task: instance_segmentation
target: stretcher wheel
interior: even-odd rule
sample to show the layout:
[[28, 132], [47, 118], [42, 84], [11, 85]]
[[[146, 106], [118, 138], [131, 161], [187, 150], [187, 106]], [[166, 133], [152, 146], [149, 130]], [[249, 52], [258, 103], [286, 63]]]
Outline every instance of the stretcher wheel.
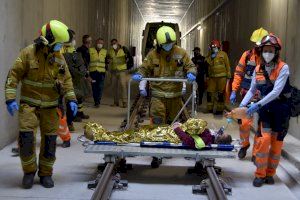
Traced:
[[158, 168], [162, 162], [162, 159], [161, 158], [153, 157], [153, 159], [151, 163], [151, 167], [154, 168]]

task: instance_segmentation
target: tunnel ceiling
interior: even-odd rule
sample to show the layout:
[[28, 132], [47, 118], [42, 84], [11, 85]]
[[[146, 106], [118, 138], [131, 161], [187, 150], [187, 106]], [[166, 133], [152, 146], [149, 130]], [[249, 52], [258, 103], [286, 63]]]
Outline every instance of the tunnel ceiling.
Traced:
[[194, 0], [135, 0], [136, 3], [140, 10], [140, 11], [144, 18], [146, 22], [157, 22], [164, 21], [168, 22], [179, 23], [182, 18], [189, 7]]

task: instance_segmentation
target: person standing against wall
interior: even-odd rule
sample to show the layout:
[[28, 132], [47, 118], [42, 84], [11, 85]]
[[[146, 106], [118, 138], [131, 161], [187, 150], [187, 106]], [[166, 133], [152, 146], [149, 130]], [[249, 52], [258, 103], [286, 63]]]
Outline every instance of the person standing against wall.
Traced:
[[111, 50], [110, 48], [109, 53], [108, 57], [109, 57], [110, 70], [112, 77], [112, 81], [114, 97], [114, 102], [111, 106], [119, 106], [123, 108], [127, 107], [127, 71], [126, 52], [124, 51], [124, 47], [123, 47], [119, 44], [117, 39], [112, 39], [111, 42]]
[[205, 74], [207, 74], [207, 64], [205, 61], [205, 57], [201, 55], [201, 51], [199, 47], [195, 47], [193, 51], [194, 52], [194, 56], [192, 59], [192, 60], [195, 65], [197, 69], [197, 76], [196, 80], [198, 87], [198, 105], [201, 105], [202, 103], [203, 96], [205, 89]]
[[[81, 53], [81, 55], [83, 59], [85, 66], [87, 72], [85, 76], [87, 78], [89, 77], [88, 68], [90, 61], [89, 48], [91, 47], [92, 43], [92, 38], [88, 35], [84, 35], [82, 38], [82, 46], [78, 47], [76, 51], [79, 53]], [[73, 120], [77, 122], [81, 122], [83, 118], [84, 119], [89, 119], [89, 116], [84, 114], [83, 109], [83, 105], [84, 97], [76, 99], [78, 100], [78, 112], [76, 118]], [[81, 84], [83, 83], [80, 80]]]
[[104, 41], [102, 38], [98, 38], [95, 43], [95, 47], [90, 48], [89, 51], [90, 58], [89, 69], [90, 76], [92, 80], [92, 86], [94, 102], [94, 105], [97, 109], [100, 105], [102, 96], [106, 70], [107, 60], [107, 51], [104, 47], [103, 49]]
[[227, 81], [231, 78], [231, 75], [230, 64], [228, 56], [225, 52], [220, 50], [221, 46], [220, 42], [217, 40], [212, 40], [210, 46], [210, 53], [205, 59], [208, 64], [208, 77], [207, 100], [207, 112], [213, 112], [216, 114], [223, 114], [223, 111], [225, 107], [225, 102], [224, 93]]

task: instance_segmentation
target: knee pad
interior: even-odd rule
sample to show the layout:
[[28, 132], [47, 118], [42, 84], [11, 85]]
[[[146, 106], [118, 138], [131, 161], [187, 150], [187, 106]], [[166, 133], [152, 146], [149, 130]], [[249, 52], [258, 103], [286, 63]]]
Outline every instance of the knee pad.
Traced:
[[30, 131], [26, 132], [20, 132], [19, 135], [19, 141], [20, 155], [23, 157], [28, 157], [32, 155], [33, 155], [34, 143], [34, 135], [33, 131]]
[[153, 124], [154, 124], [158, 125], [163, 123], [163, 119], [159, 117], [153, 117]]
[[55, 158], [56, 144], [56, 140], [57, 136], [55, 135], [46, 135], [45, 138], [44, 153], [44, 157], [47, 158], [52, 159], [50, 158]]

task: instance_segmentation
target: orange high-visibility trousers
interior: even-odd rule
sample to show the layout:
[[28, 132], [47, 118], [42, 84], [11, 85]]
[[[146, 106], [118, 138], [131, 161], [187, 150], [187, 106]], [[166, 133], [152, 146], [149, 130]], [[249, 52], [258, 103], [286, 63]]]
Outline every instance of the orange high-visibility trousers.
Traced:
[[70, 141], [71, 139], [71, 134], [68, 127], [67, 122], [66, 115], [63, 116], [61, 111], [62, 110], [58, 109], [57, 110], [59, 117], [59, 127], [57, 131], [57, 135], [61, 138], [62, 141]]
[[255, 174], [256, 177], [263, 178], [267, 176], [273, 176], [275, 175], [277, 166], [278, 166], [281, 154], [282, 147], [284, 142], [277, 139], [278, 133], [272, 132], [270, 128], [266, 128], [262, 127], [262, 122], [261, 124], [261, 135], [257, 137], [257, 150], [256, 155], [255, 164], [257, 168]]
[[[241, 122], [242, 122], [239, 127], [240, 134], [240, 138], [242, 147], [246, 147], [246, 146], [250, 145], [249, 139], [250, 135], [251, 127], [253, 120], [253, 118], [246, 118], [241, 120]], [[256, 141], [257, 137], [255, 134], [254, 139], [252, 152], [252, 156], [255, 156], [257, 150]]]

